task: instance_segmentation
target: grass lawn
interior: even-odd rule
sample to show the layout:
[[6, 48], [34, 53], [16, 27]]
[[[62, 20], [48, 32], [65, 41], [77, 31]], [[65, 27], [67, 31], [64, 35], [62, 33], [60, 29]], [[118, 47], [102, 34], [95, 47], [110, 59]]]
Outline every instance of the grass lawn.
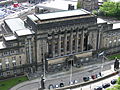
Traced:
[[119, 60], [120, 58], [120, 53], [116, 54], [113, 55], [107, 57], [109, 58], [107, 59], [114, 60], [116, 56]]
[[18, 84], [19, 83], [29, 80], [28, 79], [26, 76], [21, 76], [23, 77], [19, 77], [8, 79], [9, 80], [0, 81], [0, 90], [8, 90], [12, 87]]

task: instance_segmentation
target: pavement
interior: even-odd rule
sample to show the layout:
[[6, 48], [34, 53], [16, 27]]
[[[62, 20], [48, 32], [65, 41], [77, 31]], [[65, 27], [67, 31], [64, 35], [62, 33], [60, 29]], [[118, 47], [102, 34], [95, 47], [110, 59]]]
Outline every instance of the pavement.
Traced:
[[[52, 75], [46, 75], [45, 86], [47, 90], [50, 84], [57, 85], [58, 85], [62, 82], [63, 82], [65, 86], [69, 86], [70, 77], [72, 76], [71, 81], [76, 80], [79, 82], [77, 83], [82, 83], [84, 82], [83, 79], [84, 76], [89, 76], [89, 77], [94, 74], [96, 74], [100, 72], [101, 72], [103, 76], [109, 75], [109, 74], [114, 72], [113, 65], [112, 65], [114, 61], [109, 61], [111, 62], [106, 62], [103, 64], [103, 68], [101, 68], [102, 66], [102, 64], [98, 64], [86, 66], [81, 68], [76, 68], [78, 69], [71, 68], [73, 69], [71, 74], [71, 70], [70, 70], [66, 72], [57, 73]], [[38, 88], [42, 85], [40, 84], [41, 78], [37, 78], [37, 79], [32, 80], [21, 83], [17, 85], [10, 89], [11, 90], [38, 90]]]

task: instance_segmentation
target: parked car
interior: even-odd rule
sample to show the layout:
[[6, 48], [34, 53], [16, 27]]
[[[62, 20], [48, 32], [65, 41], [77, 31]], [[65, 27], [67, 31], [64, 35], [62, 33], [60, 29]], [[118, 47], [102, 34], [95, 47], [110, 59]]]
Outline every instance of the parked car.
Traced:
[[104, 87], [102, 88], [106, 88], [110, 87], [110, 83], [106, 83], [102, 85]]
[[96, 75], [91, 75], [92, 80], [93, 79], [96, 79]]
[[54, 88], [53, 84], [50, 84], [48, 88], [49, 90], [54, 89]]
[[76, 80], [73, 81], [75, 85], [76, 84], [79, 82]]
[[69, 85], [73, 85], [74, 83], [75, 82], [71, 81], [70, 80]]
[[96, 86], [98, 87], [94, 88], [94, 90], [102, 90], [102, 86]]
[[59, 88], [59, 85], [55, 85], [55, 88]]
[[64, 83], [60, 83], [60, 87], [64, 87]]
[[85, 81], [89, 81], [89, 77], [83, 77], [84, 82]]
[[111, 79], [111, 84], [116, 84], [117, 80], [118, 79], [113, 79], [112, 81]]

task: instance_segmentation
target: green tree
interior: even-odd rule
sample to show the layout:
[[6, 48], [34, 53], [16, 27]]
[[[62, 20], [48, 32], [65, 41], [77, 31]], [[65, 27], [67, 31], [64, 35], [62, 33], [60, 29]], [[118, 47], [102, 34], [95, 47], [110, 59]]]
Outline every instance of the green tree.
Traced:
[[118, 85], [120, 85], [120, 77], [118, 77], [117, 82]]
[[102, 6], [100, 7], [99, 11], [103, 13], [103, 15], [108, 16], [112, 16], [116, 17], [114, 16], [120, 17], [120, 2], [115, 2], [107, 1], [109, 2], [104, 2]]
[[81, 8], [81, 4], [79, 0], [78, 0], [77, 5], [77, 9], [80, 9]]

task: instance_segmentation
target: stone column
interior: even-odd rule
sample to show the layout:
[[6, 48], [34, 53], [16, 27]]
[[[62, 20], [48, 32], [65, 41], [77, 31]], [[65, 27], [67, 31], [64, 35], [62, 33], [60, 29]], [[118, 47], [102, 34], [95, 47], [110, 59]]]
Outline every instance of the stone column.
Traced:
[[66, 56], [67, 52], [67, 32], [65, 30], [64, 37], [64, 53]]
[[76, 38], [75, 43], [75, 50], [77, 54], [78, 51], [78, 34], [79, 34], [77, 29], [76, 33], [76, 37], [75, 40]]
[[70, 36], [70, 52], [72, 55], [73, 43], [73, 31], [71, 29]]
[[54, 32], [52, 35], [52, 55], [54, 59], [55, 56], [55, 41]]
[[59, 32], [58, 37], [58, 55], [61, 56], [61, 36]]
[[[28, 46], [29, 44], [28, 48], [29, 46], [28, 50], [29, 48], [28, 52], [29, 50], [29, 63], [32, 64], [33, 63], [32, 58], [32, 52], [31, 43], [31, 39], [28, 40]], [[34, 72], [32, 67], [30, 67], [31, 74], [32, 73]]]
[[82, 30], [81, 35], [81, 52], [83, 52], [84, 46], [84, 30]]
[[28, 42], [29, 46], [29, 62], [31, 65], [32, 61], [32, 55], [31, 44], [31, 40], [29, 38]]

